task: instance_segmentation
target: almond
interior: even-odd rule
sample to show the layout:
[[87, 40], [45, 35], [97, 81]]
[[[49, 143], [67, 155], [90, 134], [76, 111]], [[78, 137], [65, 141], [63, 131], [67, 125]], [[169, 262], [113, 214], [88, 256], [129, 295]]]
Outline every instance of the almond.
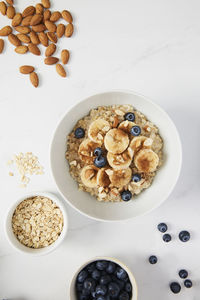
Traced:
[[25, 43], [30, 43], [31, 41], [29, 37], [30, 36], [28, 36], [24, 34], [17, 34], [18, 39], [22, 42]]
[[38, 36], [36, 32], [32, 31], [30, 33], [30, 38], [32, 43], [36, 45], [40, 44], [40, 41]]
[[42, 32], [38, 34], [39, 39], [42, 45], [44, 45], [46, 48], [48, 45], [48, 41], [49, 43], [48, 39], [47, 34], [43, 32]]
[[51, 16], [51, 11], [47, 9], [48, 10], [45, 10], [43, 15], [44, 19], [44, 21], [49, 20]]
[[21, 13], [17, 13], [14, 17], [12, 21], [12, 26], [15, 27], [20, 25], [22, 21], [22, 17]]
[[19, 45], [21, 46], [17, 46], [15, 49], [15, 52], [19, 54], [24, 54], [28, 51], [28, 47], [24, 45]]
[[31, 53], [35, 55], [40, 55], [41, 54], [40, 49], [37, 47], [38, 46], [32, 43], [30, 43], [29, 45], [28, 43], [28, 48]]
[[74, 29], [73, 24], [72, 25], [71, 23], [67, 25], [65, 31], [65, 36], [67, 37], [71, 37], [73, 33]]
[[61, 60], [63, 64], [67, 64], [69, 59], [70, 55], [68, 50], [64, 49], [63, 51], [62, 49], [61, 56]]
[[60, 60], [58, 58], [50, 56], [51, 57], [48, 57], [44, 59], [44, 63], [47, 65], [51, 65], [55, 64]]
[[21, 33], [26, 34], [30, 32], [31, 31], [29, 27], [27, 26], [18, 26], [14, 28], [16, 29], [15, 30]]
[[0, 53], [2, 53], [4, 48], [4, 40], [2, 39], [0, 39]]
[[32, 26], [33, 31], [38, 32], [42, 32], [46, 30], [46, 28], [44, 24], [37, 24], [39, 25]]
[[43, 6], [41, 3], [37, 3], [39, 4], [36, 4], [35, 9], [36, 7], [36, 14], [43, 14], [44, 7]]
[[22, 15], [24, 18], [31, 15], [34, 15], [36, 10], [34, 6], [29, 6], [25, 8], [22, 14]]
[[0, 4], [0, 11], [2, 15], [6, 15], [7, 7], [6, 3], [3, 1], [1, 1]]
[[16, 47], [21, 45], [21, 42], [15, 34], [9, 34], [8, 37], [8, 39], [10, 42], [11, 43], [15, 46], [16, 46]]
[[43, 8], [50, 8], [50, 1], [48, 0], [43, 0], [41, 1], [43, 6], [45, 7]]
[[57, 27], [57, 31], [56, 31], [58, 39], [59, 38], [61, 38], [64, 34], [65, 32], [65, 28], [64, 23], [63, 25], [62, 23], [58, 25]]
[[13, 19], [15, 15], [15, 8], [12, 6], [8, 6], [7, 9], [7, 13], [6, 11], [7, 16], [9, 19]]
[[23, 19], [21, 25], [24, 26], [30, 26], [31, 20], [32, 20], [32, 16], [28, 16], [24, 18]]
[[57, 64], [56, 66], [56, 70], [58, 74], [62, 77], [66, 77], [66, 72], [64, 68], [61, 64]]
[[24, 65], [19, 68], [20, 73], [25, 74], [30, 74], [31, 73], [36, 69], [32, 66], [28, 65]]
[[43, 19], [43, 16], [40, 14], [34, 14], [36, 15], [32, 16], [30, 24], [32, 26], [37, 25], [41, 23]]
[[0, 31], [0, 36], [7, 36], [12, 33], [12, 28], [10, 26], [7, 26], [3, 27]]
[[63, 20], [64, 18], [68, 23], [72, 23], [73, 21], [73, 20], [72, 16], [70, 12], [66, 10], [63, 10], [62, 13]]
[[38, 87], [39, 83], [39, 79], [37, 74], [34, 72], [30, 73], [29, 77], [30, 75], [30, 80], [32, 84], [34, 87]]
[[52, 43], [53, 44], [50, 44], [47, 48], [45, 52], [45, 55], [48, 57], [54, 54], [56, 50], [56, 45]]
[[53, 32], [55, 33], [57, 28], [57, 26], [52, 22], [48, 20], [46, 20], [45, 23], [45, 25], [48, 30], [48, 31]]
[[54, 11], [56, 12], [53, 12], [50, 18], [50, 21], [53, 22], [57, 22], [61, 17], [61, 13], [58, 11]]
[[13, 0], [6, 0], [7, 4], [13, 6], [14, 3]]
[[54, 42], [52, 43], [57, 43], [57, 37], [55, 33], [51, 32], [47, 32], [47, 35], [50, 41]]

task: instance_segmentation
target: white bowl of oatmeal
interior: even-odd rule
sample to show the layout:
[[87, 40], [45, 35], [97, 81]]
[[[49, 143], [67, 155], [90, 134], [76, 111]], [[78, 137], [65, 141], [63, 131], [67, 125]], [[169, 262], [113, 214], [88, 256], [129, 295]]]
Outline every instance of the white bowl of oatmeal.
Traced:
[[143, 215], [160, 205], [169, 195], [175, 186], [180, 172], [182, 159], [182, 152], [180, 140], [176, 127], [166, 113], [160, 107], [144, 97], [131, 92], [113, 91], [92, 96], [80, 102], [68, 111], [58, 125], [54, 134], [51, 146], [51, 166], [53, 175], [59, 190], [66, 200], [81, 213], [98, 220], [109, 221], [123, 220]]
[[28, 193], [16, 201], [10, 208], [7, 214], [5, 222], [5, 233], [8, 241], [13, 248], [19, 252], [36, 256], [48, 254], [57, 248], [65, 238], [68, 227], [68, 219], [65, 208], [60, 199], [53, 194], [44, 192], [36, 192], [32, 193]]

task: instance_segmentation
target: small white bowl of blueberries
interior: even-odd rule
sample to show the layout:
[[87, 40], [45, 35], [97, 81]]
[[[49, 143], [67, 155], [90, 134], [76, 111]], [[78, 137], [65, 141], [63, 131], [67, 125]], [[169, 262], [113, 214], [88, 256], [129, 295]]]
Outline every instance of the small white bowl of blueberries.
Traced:
[[81, 266], [76, 272], [71, 282], [70, 291], [70, 300], [109, 300], [113, 299], [124, 300], [137, 300], [137, 286], [136, 281], [132, 273], [128, 267], [123, 263], [117, 259], [108, 257], [97, 257], [88, 261]]

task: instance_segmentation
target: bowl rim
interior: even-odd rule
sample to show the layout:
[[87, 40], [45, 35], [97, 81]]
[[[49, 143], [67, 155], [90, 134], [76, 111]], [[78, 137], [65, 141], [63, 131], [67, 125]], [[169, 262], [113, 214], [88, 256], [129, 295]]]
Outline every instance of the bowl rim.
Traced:
[[[76, 210], [76, 211], [89, 218], [96, 221], [107, 222], [120, 222], [126, 221], [144, 216], [150, 213], [154, 210], [161, 206], [169, 197], [176, 185], [179, 178], [182, 166], [182, 145], [180, 135], [176, 126], [167, 112], [151, 99], [141, 94], [128, 89], [113, 89], [109, 90], [100, 90], [93, 94], [89, 94], [83, 97], [79, 97], [79, 100], [74, 104], [67, 108], [58, 121], [52, 135], [49, 149], [50, 165], [51, 173], [57, 188], [59, 192], [68, 204]], [[164, 114], [168, 121], [173, 126], [176, 133], [177, 141], [179, 148], [179, 166], [176, 173], [176, 178], [170, 188], [166, 194], [165, 198], [163, 198], [160, 202], [150, 209], [139, 215], [133, 217], [129, 217], [123, 220], [119, 219], [112, 220], [99, 218], [100, 217], [95, 217], [80, 210], [74, 206], [72, 202], [68, 200], [68, 199], [61, 190], [54, 175], [52, 164], [52, 152], [53, 144], [59, 125], [62, 123], [66, 116], [73, 109], [81, 103], [85, 101], [89, 98], [97, 96], [103, 94], [107, 94], [109, 93], [120, 93], [131, 94], [137, 97], [143, 98], [147, 102], [153, 106], [159, 111]]]
[[[60, 199], [54, 194], [49, 192], [45, 192], [36, 191], [32, 192], [28, 192], [17, 198], [10, 206], [7, 211], [5, 215], [4, 222], [4, 230], [6, 238], [8, 242], [12, 247], [14, 249], [19, 253], [31, 256], [41, 256], [46, 255], [57, 249], [66, 237], [68, 229], [68, 217], [65, 206], [64, 205]], [[10, 228], [8, 227], [8, 223], [10, 218], [10, 214], [14, 215], [13, 214], [17, 206], [23, 201], [34, 196], [41, 196], [49, 198], [51, 200], [56, 203], [62, 212], [63, 216], [64, 224], [63, 229], [60, 235], [56, 241], [52, 244], [49, 246], [43, 248], [35, 249], [27, 247], [26, 246], [22, 244], [24, 246], [23, 249], [18, 247], [11, 239], [9, 236]], [[29, 249], [33, 250], [29, 252], [28, 249], [31, 250]], [[16, 237], [16, 240], [20, 243], [17, 239]]]
[[74, 286], [75, 281], [78, 274], [84, 267], [93, 262], [99, 260], [105, 260], [113, 262], [119, 265], [120, 266], [127, 272], [132, 285], [132, 287], [134, 291], [133, 298], [132, 296], [131, 300], [137, 300], [138, 298], [138, 288], [137, 283], [135, 277], [130, 269], [127, 265], [117, 258], [113, 257], [105, 256], [96, 256], [84, 262], [82, 265], [77, 268], [71, 280], [69, 290], [69, 296], [70, 300], [75, 300], [71, 298], [73, 292]]

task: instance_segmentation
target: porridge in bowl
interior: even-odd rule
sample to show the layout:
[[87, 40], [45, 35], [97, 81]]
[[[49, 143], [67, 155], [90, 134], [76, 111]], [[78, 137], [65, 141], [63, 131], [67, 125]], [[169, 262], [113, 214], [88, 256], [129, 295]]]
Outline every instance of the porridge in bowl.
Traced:
[[163, 161], [163, 141], [156, 126], [151, 122], [140, 112], [130, 105], [114, 105], [110, 106], [100, 106], [95, 109], [92, 109], [88, 115], [79, 120], [67, 138], [67, 145], [66, 158], [69, 164], [71, 176], [77, 181], [80, 190], [86, 191], [97, 198], [97, 200], [107, 202], [129, 201], [151, 185], [155, 176]]

